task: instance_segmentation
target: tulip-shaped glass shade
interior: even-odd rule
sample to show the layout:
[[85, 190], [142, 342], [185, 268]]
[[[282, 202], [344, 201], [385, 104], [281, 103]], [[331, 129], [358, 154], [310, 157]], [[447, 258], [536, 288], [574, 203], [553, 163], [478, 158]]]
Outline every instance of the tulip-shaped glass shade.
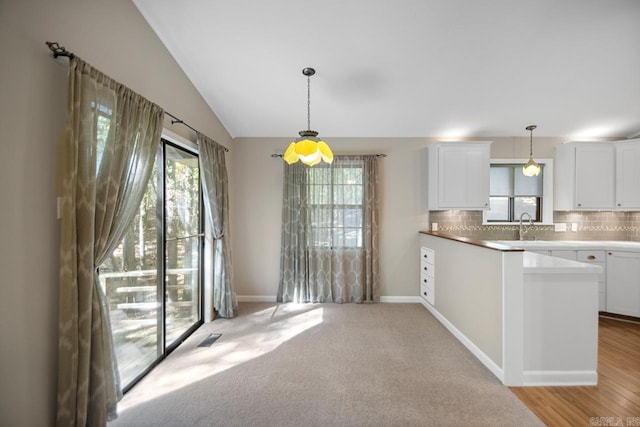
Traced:
[[327, 143], [316, 137], [318, 132], [310, 131], [300, 131], [301, 138], [292, 141], [282, 157], [289, 165], [300, 161], [309, 166], [317, 165], [321, 160], [330, 164], [333, 160], [333, 154]]

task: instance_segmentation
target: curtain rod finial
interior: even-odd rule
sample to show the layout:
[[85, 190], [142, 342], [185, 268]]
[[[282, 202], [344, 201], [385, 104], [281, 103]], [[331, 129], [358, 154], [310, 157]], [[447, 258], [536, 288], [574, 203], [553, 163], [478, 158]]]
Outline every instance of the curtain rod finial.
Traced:
[[60, 56], [65, 56], [69, 58], [70, 59], [72, 59], [76, 56], [71, 52], [67, 51], [65, 47], [59, 45], [59, 43], [46, 41], [47, 42], [45, 42], [48, 47], [53, 53], [54, 58], [56, 58]]

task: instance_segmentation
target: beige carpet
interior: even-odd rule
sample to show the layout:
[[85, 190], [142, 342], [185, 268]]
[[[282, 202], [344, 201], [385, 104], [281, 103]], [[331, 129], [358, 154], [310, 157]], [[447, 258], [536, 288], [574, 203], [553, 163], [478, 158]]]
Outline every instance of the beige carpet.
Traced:
[[[419, 304], [318, 304], [312, 305], [241, 303], [239, 317], [230, 320], [220, 319], [203, 326], [125, 396], [119, 407], [120, 417], [109, 426], [429, 426], [434, 425], [535, 426], [543, 424], [532, 413]], [[196, 346], [211, 333], [223, 333], [222, 337], [209, 349]]]

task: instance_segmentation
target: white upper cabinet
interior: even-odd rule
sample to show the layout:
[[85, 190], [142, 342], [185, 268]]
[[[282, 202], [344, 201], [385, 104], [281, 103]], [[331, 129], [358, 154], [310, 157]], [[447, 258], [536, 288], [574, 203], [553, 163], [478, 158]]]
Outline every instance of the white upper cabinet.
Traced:
[[575, 158], [575, 174], [576, 178], [575, 189], [575, 198], [576, 208], [581, 209], [611, 209], [614, 204], [614, 147], [611, 143], [599, 144], [584, 143], [576, 145]]
[[616, 143], [616, 207], [625, 210], [640, 210], [640, 139], [635, 139]]
[[629, 210], [640, 209], [640, 189], [637, 184], [640, 180], [640, 172], [637, 167], [640, 156], [640, 139], [615, 142], [573, 142], [560, 145], [556, 149], [555, 201], [553, 210]]
[[491, 142], [485, 141], [475, 141], [473, 142], [441, 142], [430, 145], [428, 149], [428, 197], [430, 210], [444, 210], [453, 209], [480, 210], [489, 208], [490, 147]]

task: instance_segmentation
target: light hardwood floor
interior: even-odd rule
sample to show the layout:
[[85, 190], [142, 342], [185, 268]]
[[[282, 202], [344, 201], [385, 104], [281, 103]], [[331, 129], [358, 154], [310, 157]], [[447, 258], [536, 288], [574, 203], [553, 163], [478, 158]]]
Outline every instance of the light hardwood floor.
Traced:
[[598, 376], [598, 385], [586, 387], [511, 387], [512, 392], [532, 410], [544, 423], [550, 426], [632, 425], [640, 426], [640, 323], [617, 320], [600, 317], [599, 325]]

